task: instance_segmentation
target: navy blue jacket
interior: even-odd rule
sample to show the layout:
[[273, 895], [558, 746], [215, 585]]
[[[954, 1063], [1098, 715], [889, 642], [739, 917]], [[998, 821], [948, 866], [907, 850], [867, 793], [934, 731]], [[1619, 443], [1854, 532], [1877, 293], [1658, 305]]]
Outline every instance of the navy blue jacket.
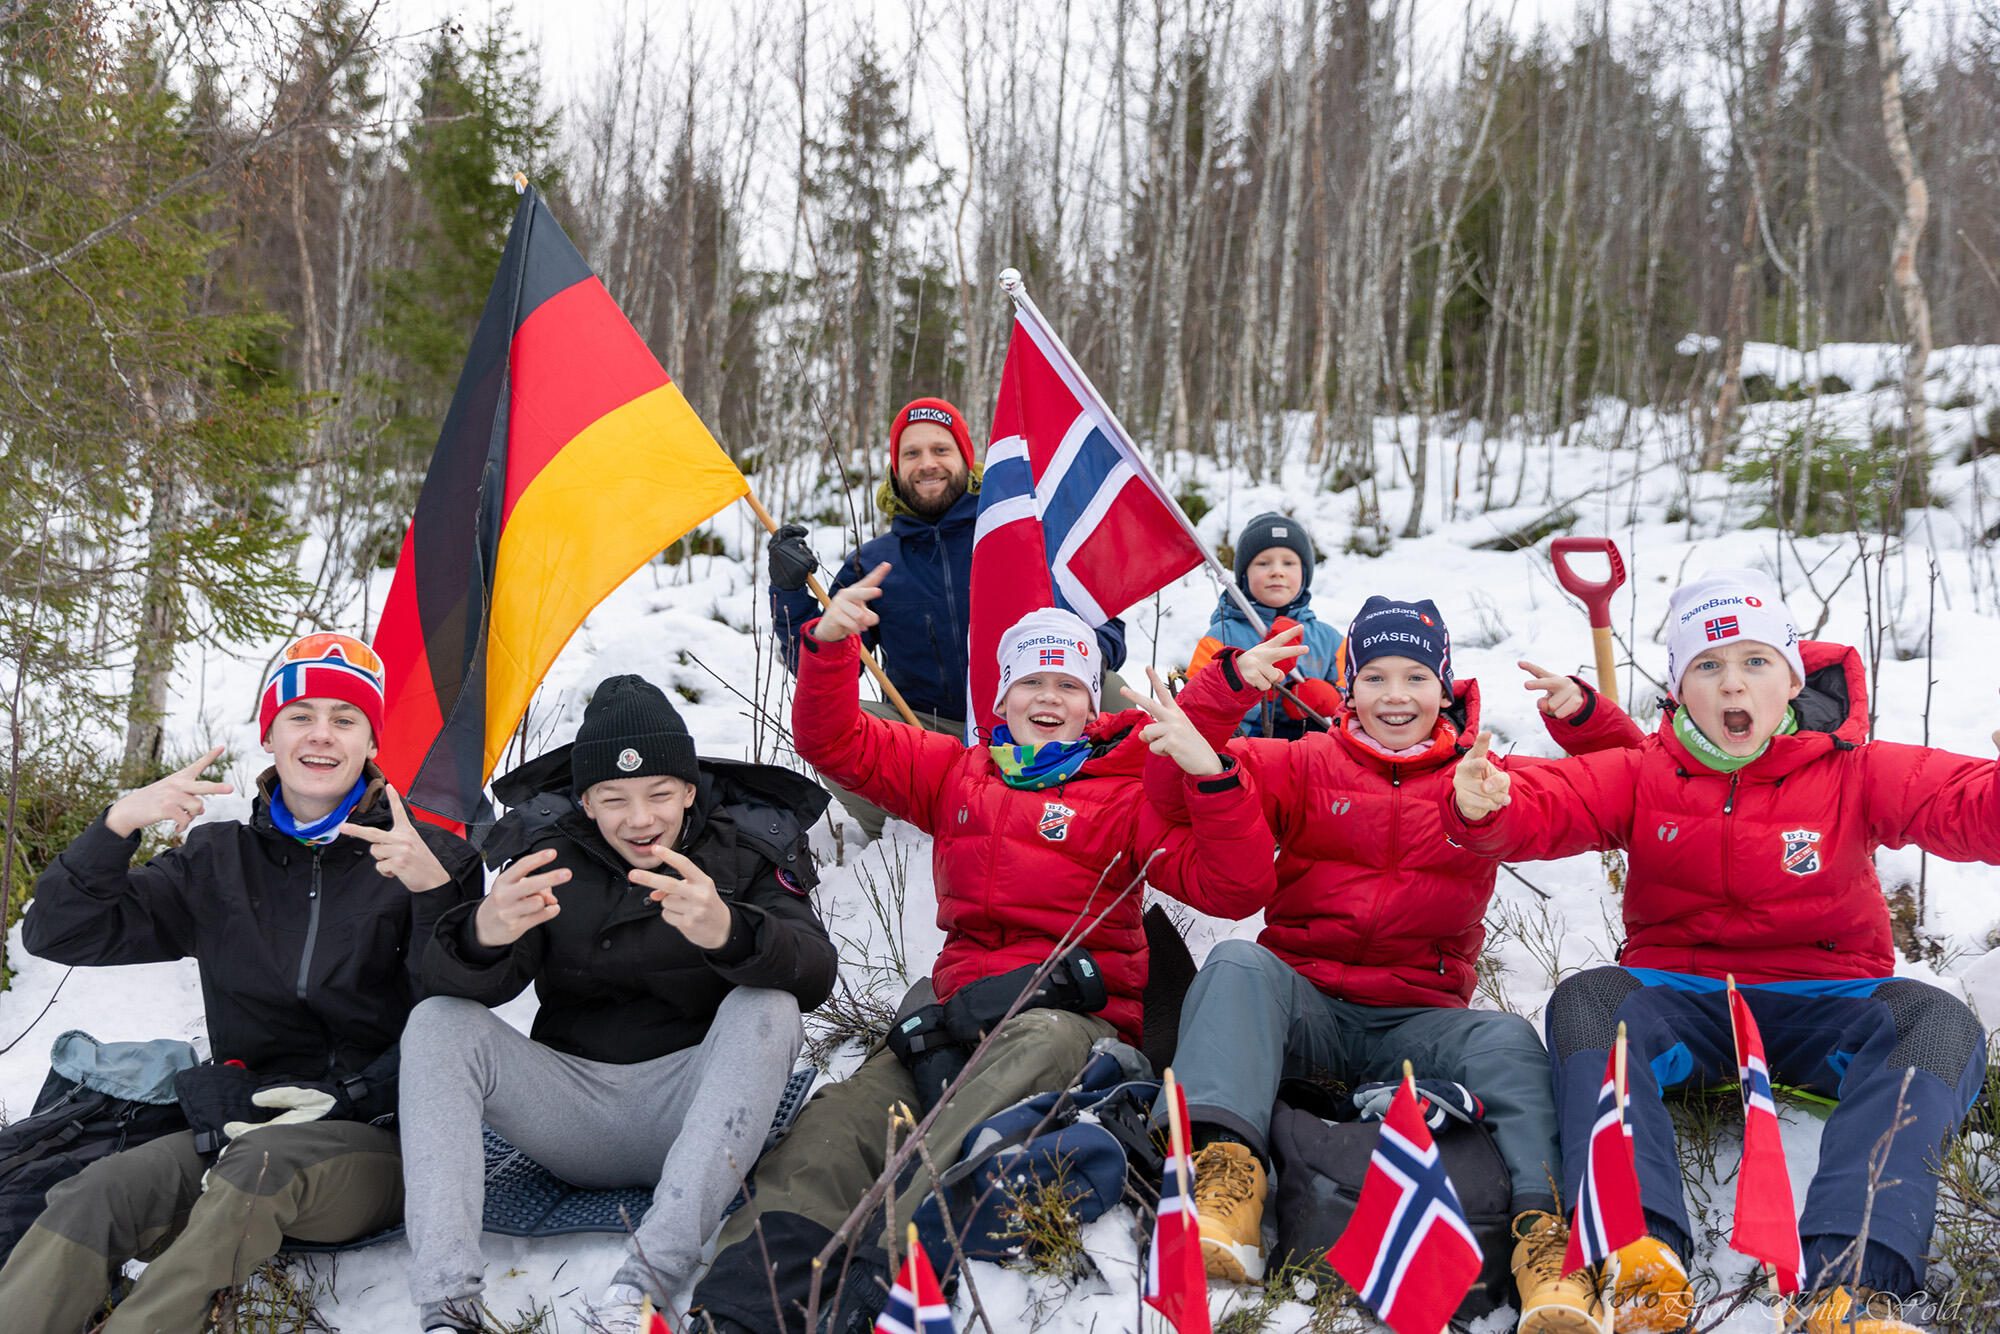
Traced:
[[[863, 640], [913, 710], [952, 719], [964, 718], [967, 689], [971, 563], [979, 496], [968, 492], [935, 523], [906, 514], [897, 514], [888, 532], [863, 544], [844, 559], [827, 588], [830, 596], [886, 560], [892, 564], [880, 598], [872, 604], [883, 620]], [[796, 674], [799, 629], [821, 612], [809, 588], [789, 592], [772, 587], [770, 591], [775, 635], [788, 670]], [[1096, 631], [1107, 672], [1121, 667], [1125, 657], [1124, 625], [1115, 617]]]

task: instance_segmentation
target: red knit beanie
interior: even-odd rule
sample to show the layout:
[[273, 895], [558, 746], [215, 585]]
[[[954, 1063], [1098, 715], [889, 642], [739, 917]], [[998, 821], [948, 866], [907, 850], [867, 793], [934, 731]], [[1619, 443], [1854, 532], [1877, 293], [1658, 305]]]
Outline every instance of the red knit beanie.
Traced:
[[900, 437], [906, 427], [913, 422], [929, 422], [945, 426], [954, 437], [968, 470], [974, 466], [975, 461], [968, 424], [958, 408], [942, 398], [926, 397], [913, 400], [902, 408], [894, 420], [889, 435], [890, 474], [896, 477]]
[[329, 698], [352, 704], [365, 715], [378, 745], [384, 734], [385, 668], [370, 646], [343, 634], [323, 632], [306, 635], [289, 645], [264, 685], [259, 702], [259, 736], [265, 738], [282, 707], [300, 698]]

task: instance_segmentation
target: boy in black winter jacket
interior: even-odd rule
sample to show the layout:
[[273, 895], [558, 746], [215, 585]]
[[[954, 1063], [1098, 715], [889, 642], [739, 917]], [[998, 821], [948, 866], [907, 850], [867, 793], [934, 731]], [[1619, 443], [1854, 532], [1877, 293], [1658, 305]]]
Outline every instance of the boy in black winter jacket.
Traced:
[[119, 799], [42, 873], [22, 933], [29, 952], [60, 963], [91, 966], [197, 959], [213, 1058], [242, 1063], [267, 1090], [257, 1118], [283, 1112], [287, 1124], [233, 1124], [234, 1137], [213, 1164], [189, 1130], [104, 1159], [49, 1192], [47, 1208], [0, 1269], [0, 1308], [9, 1334], [76, 1334], [99, 1309], [122, 1265], [178, 1232], [103, 1327], [110, 1334], [197, 1330], [216, 1290], [243, 1281], [289, 1237], [342, 1243], [396, 1223], [402, 1205], [396, 1133], [366, 1120], [394, 1109], [398, 1035], [420, 992], [416, 969], [423, 945], [448, 908], [479, 897], [479, 859], [460, 837], [412, 820], [371, 762], [383, 713], [381, 663], [367, 646], [343, 635], [316, 634], [290, 645], [259, 702], [265, 748], [273, 755], [247, 822], [220, 821], [193, 828], [185, 843], [132, 867], [139, 829], [169, 820], [182, 832], [227, 785], [199, 778], [222, 751]]
[[[405, 1041], [412, 1067], [401, 1092], [413, 1294], [424, 1331], [478, 1329], [481, 1120], [561, 1178], [589, 1188], [652, 1186], [655, 1203], [635, 1225], [635, 1247], [590, 1313], [593, 1329], [634, 1330], [645, 1297], [662, 1306], [694, 1272], [704, 1242], [758, 1154], [803, 1039], [799, 1015], [827, 998], [836, 976], [836, 951], [806, 897], [815, 879], [804, 833], [823, 814], [830, 796], [805, 777], [771, 766], [699, 758], [682, 721], [660, 690], [636, 676], [615, 676], [596, 687], [575, 740], [494, 784], [511, 809], [486, 844], [487, 859], [504, 867], [485, 900], [459, 908], [441, 922], [424, 964], [430, 998], [413, 1015]], [[509, 1001], [533, 981], [541, 1004], [529, 1036], [519, 1033], [485, 1007]]]

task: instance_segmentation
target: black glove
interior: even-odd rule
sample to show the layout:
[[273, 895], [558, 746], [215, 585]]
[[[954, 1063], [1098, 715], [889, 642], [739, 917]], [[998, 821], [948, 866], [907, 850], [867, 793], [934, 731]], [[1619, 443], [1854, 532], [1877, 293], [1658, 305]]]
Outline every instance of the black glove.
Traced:
[[[1003, 974], [974, 981], [961, 988], [944, 1005], [944, 1019], [948, 1033], [968, 1048], [982, 1039], [1030, 985], [1041, 966], [1033, 963]], [[1089, 950], [1079, 944], [1071, 947], [1019, 1009], [1050, 1008], [1089, 1014], [1102, 1010], [1108, 1002], [1108, 992], [1100, 969]]]
[[941, 1097], [945, 1089], [969, 1061], [970, 1049], [950, 1035], [945, 1026], [945, 1006], [933, 1002], [917, 1009], [891, 1027], [886, 1040], [888, 1047], [911, 1074], [916, 1085], [921, 1111], [927, 1112]]
[[768, 566], [771, 583], [778, 589], [789, 592], [804, 588], [809, 578], [820, 566], [805, 540], [807, 530], [803, 525], [788, 523], [777, 529], [772, 535], [768, 551]]

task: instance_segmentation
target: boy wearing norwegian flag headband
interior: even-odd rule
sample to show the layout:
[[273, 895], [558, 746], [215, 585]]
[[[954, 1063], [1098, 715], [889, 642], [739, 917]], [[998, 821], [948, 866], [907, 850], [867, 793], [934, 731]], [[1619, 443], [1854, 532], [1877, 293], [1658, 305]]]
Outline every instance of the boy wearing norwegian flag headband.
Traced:
[[[273, 764], [259, 777], [247, 819], [195, 822], [230, 785], [201, 778], [223, 748], [118, 799], [41, 874], [23, 928], [24, 945], [39, 957], [81, 967], [194, 959], [198, 966], [213, 1064], [180, 1075], [201, 1077], [202, 1098], [182, 1104], [242, 1117], [169, 1135], [99, 1160], [49, 1192], [46, 1208], [0, 1269], [0, 1307], [13, 1334], [73, 1334], [101, 1312], [115, 1275], [145, 1248], [179, 1232], [101, 1327], [110, 1334], [199, 1329], [216, 1290], [244, 1282], [288, 1237], [341, 1243], [399, 1222], [403, 1205], [398, 1135], [369, 1121], [396, 1108], [399, 1035], [421, 992], [420, 960], [439, 918], [482, 893], [479, 858], [462, 838], [412, 819], [373, 763], [383, 716], [383, 664], [368, 646], [343, 634], [315, 633], [290, 644], [260, 692], [259, 731]], [[168, 822], [185, 841], [133, 866], [141, 829]]]
[[[1739, 1077], [1725, 980], [1732, 974], [1762, 1036], [1771, 1078], [1836, 1100], [1799, 1221], [1809, 1297], [1802, 1308], [1809, 1334], [1848, 1328], [1882, 1334], [1911, 1327], [1859, 1311], [1870, 1292], [1907, 1296], [1921, 1289], [1937, 1191], [1930, 1163], [1967, 1112], [1985, 1076], [1985, 1036], [1968, 1008], [1945, 991], [1895, 975], [1889, 916], [1871, 858], [1876, 847], [1915, 844], [1948, 860], [2000, 862], [2000, 763], [1868, 738], [1864, 666], [1853, 648], [1803, 640], [1774, 583], [1753, 570], [1716, 570], [1674, 592], [1668, 618], [1670, 700], [1659, 730], [1640, 747], [1503, 771], [1488, 760], [1485, 736], [1459, 766], [1444, 811], [1448, 836], [1496, 859], [1555, 858], [1607, 847], [1629, 851], [1621, 966], [1592, 969], [1562, 981], [1545, 1011], [1569, 1194], [1576, 1189], [1607, 1051], [1621, 1020], [1631, 1029], [1630, 1114], [1648, 1235], [1620, 1252], [1615, 1302], [1620, 1330], [1678, 1329], [1692, 1311], [1684, 1265], [1691, 1239], [1663, 1089], [1730, 1085]], [[1869, 1154], [1896, 1121], [1905, 1076], [1901, 1127], [1871, 1197]], [[1866, 1250], [1849, 1254], [1867, 1218]]]

